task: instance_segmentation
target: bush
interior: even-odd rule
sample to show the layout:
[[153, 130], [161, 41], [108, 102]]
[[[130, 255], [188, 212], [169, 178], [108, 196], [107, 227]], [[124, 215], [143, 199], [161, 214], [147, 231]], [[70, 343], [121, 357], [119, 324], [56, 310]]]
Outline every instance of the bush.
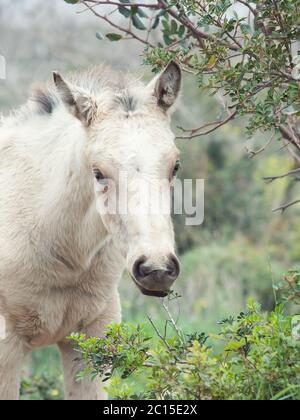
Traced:
[[[292, 155], [300, 149], [299, 97], [300, 65], [300, 58], [297, 50], [300, 31], [299, 26], [300, 0], [253, 0], [249, 2], [241, 0], [184, 0], [178, 1], [168, 0], [139, 4], [130, 0], [125, 0], [113, 5], [110, 1], [85, 0], [84, 4], [88, 10], [111, 27], [115, 33], [95, 34], [102, 44], [106, 38], [113, 42], [133, 39], [145, 45], [144, 61], [151, 66], [153, 72], [157, 72], [173, 59], [182, 65], [183, 69], [194, 76], [194, 86], [214, 96], [222, 97], [221, 104], [216, 110], [216, 118], [209, 122], [199, 123], [197, 127], [181, 128], [180, 139], [193, 139], [213, 133], [238, 117], [246, 126], [245, 134], [251, 138], [256, 133], [272, 133], [271, 137], [263, 142], [257, 150], [248, 150], [251, 157], [272, 149], [271, 145], [275, 139], [283, 140], [291, 146], [280, 149], [283, 154], [287, 151]], [[300, 201], [295, 200], [281, 206], [277, 209], [283, 211]], [[64, 0], [70, 3], [80, 3], [80, 0]], [[222, 164], [222, 154], [216, 157], [218, 162]], [[293, 174], [286, 173], [287, 178]]]
[[63, 400], [63, 395], [62, 376], [56, 377], [58, 376], [53, 374], [47, 373], [43, 373], [45, 374], [37, 375], [27, 379], [23, 379], [21, 383], [21, 400]]
[[[136, 326], [128, 324], [111, 325], [105, 338], [87, 338], [81, 334], [73, 334], [71, 338], [86, 361], [86, 369], [81, 375], [103, 375], [106, 380], [111, 379], [106, 389], [112, 397], [120, 399], [152, 399], [171, 400], [186, 399], [209, 400], [281, 400], [300, 399], [300, 324], [299, 317], [289, 313], [290, 304], [299, 309], [300, 299], [300, 273], [293, 271], [286, 276], [277, 291], [279, 298], [275, 310], [267, 314], [262, 311], [260, 305], [250, 298], [247, 311], [236, 317], [232, 316], [221, 321], [221, 330], [219, 334], [208, 335], [201, 333], [186, 335], [179, 329], [168, 310], [167, 304], [163, 303], [168, 316], [163, 334], [161, 333], [151, 318], [149, 320], [157, 335], [153, 337], [145, 332], [143, 326]], [[216, 353], [210, 345], [209, 340], [222, 344], [222, 350]], [[175, 334], [168, 334], [170, 324]]]

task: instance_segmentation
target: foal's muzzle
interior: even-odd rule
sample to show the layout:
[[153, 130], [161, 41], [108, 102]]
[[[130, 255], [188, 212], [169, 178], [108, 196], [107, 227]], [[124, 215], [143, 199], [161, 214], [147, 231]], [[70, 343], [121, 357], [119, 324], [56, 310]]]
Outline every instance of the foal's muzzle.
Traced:
[[174, 255], [170, 255], [162, 268], [156, 265], [144, 256], [138, 259], [134, 264], [132, 272], [132, 276], [134, 281], [144, 295], [159, 297], [164, 297], [168, 295], [171, 287], [180, 274], [180, 266], [178, 260]]

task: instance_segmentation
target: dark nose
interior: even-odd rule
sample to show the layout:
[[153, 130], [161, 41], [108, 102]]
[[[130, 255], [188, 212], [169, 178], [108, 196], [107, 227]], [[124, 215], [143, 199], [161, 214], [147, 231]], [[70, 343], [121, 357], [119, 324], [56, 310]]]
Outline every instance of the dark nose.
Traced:
[[154, 296], [158, 296], [162, 297], [167, 295], [169, 291], [171, 286], [178, 277], [180, 273], [180, 266], [177, 258], [172, 254], [167, 260], [163, 267], [159, 267], [152, 263], [151, 260], [144, 257], [139, 258], [135, 263], [133, 267], [133, 275], [134, 279], [141, 290], [145, 294]]

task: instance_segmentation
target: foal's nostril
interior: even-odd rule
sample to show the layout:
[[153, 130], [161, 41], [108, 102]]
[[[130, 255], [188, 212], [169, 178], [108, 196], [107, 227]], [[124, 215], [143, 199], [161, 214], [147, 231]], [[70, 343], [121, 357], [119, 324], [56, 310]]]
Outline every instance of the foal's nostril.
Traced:
[[159, 269], [155, 268], [149, 264], [147, 264], [148, 260], [145, 256], [139, 258], [135, 263], [133, 267], [133, 274], [135, 278], [140, 280], [145, 279], [150, 275], [163, 276], [163, 275], [167, 276], [174, 281], [178, 277], [180, 273], [180, 266], [178, 261], [175, 256], [171, 255], [169, 259], [168, 263], [164, 269]]
[[180, 266], [178, 261], [176, 257], [175, 256], [171, 256], [167, 268], [167, 272], [169, 276], [174, 278], [175, 279], [179, 276], [180, 272]]
[[147, 260], [147, 258], [145, 257], [140, 257], [135, 263], [133, 267], [133, 274], [136, 279], [143, 278], [144, 278], [152, 271], [145, 264]]

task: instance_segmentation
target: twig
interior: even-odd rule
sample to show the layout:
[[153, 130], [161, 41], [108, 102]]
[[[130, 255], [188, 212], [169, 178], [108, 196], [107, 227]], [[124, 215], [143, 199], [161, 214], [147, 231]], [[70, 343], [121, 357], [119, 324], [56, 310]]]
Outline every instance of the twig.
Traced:
[[[285, 29], [284, 24], [282, 17], [281, 12], [278, 6], [278, 1], [276, 0], [274, 1], [273, 1], [275, 12], [276, 18], [277, 16], [277, 21], [280, 27], [282, 33], [285, 33]], [[289, 60], [290, 66], [292, 69], [293, 67], [293, 59], [292, 55], [291, 46], [288, 39], [286, 37], [284, 41]]]
[[180, 126], [176, 127], [179, 129], [183, 131], [184, 132], [192, 134], [196, 133], [196, 132], [201, 130], [205, 128], [213, 126], [219, 123], [220, 121], [218, 120], [216, 121], [214, 121], [206, 123], [199, 127], [191, 129], [186, 129]]
[[171, 321], [172, 326], [176, 332], [181, 341], [183, 342], [182, 335], [182, 333], [177, 326], [177, 325], [170, 312], [168, 307], [163, 300], [163, 307], [168, 316], [170, 323]]
[[[195, 26], [192, 21], [185, 16], [181, 16], [177, 14], [175, 10], [170, 7], [166, 2], [162, 0], [158, 0], [158, 5], [160, 5], [160, 8], [167, 10], [168, 14], [172, 16], [175, 19], [186, 27], [191, 30], [191, 31], [196, 37], [200, 42], [204, 39], [210, 40], [225, 45], [230, 49], [234, 51], [239, 51], [240, 49], [238, 46], [229, 44], [229, 45], [225, 42], [223, 42], [218, 39], [213, 35], [202, 31]], [[201, 43], [201, 48], [205, 47], [203, 43]]]
[[289, 130], [286, 126], [281, 125], [278, 127], [283, 137], [291, 143], [300, 150], [300, 146], [298, 140], [295, 136], [294, 133]]
[[[225, 125], [230, 121], [234, 119], [237, 114], [237, 110], [234, 111], [234, 112], [230, 114], [227, 118], [221, 121], [217, 121], [206, 124], [198, 128], [190, 130], [186, 130], [184, 131], [189, 132], [192, 134], [185, 136], [177, 136], [177, 139], [192, 139], [200, 136], [204, 136], [209, 134], [215, 131], [221, 127]], [[199, 133], [198, 131], [200, 131], [207, 127], [213, 125], [214, 125], [214, 127], [204, 132]]]
[[283, 213], [289, 208], [299, 203], [300, 203], [300, 199], [298, 200], [296, 200], [287, 204], [281, 206], [277, 208], [273, 209], [273, 212], [281, 211]]
[[160, 332], [154, 323], [150, 316], [148, 316], [148, 319], [155, 331], [158, 336], [163, 342], [169, 350], [171, 349], [168, 343], [167, 344], [166, 338], [162, 336]]
[[285, 142], [287, 141], [283, 138], [282, 139], [284, 145], [280, 150], [284, 149], [285, 148], [287, 149], [289, 153], [292, 157], [292, 158], [296, 160], [299, 164], [300, 166], [300, 157], [297, 153], [296, 150], [293, 149], [292, 146], [289, 141]]
[[236, 1], [242, 4], [248, 8], [255, 17], [257, 16], [257, 11], [249, 4], [250, 3], [242, 0], [238, 0]]
[[266, 144], [259, 149], [255, 151], [256, 150], [252, 150], [246, 147], [246, 149], [250, 156], [252, 158], [265, 151], [267, 148], [271, 143], [274, 138], [274, 136], [273, 134]]
[[270, 183], [276, 180], [285, 178], [286, 177], [294, 175], [300, 173], [300, 168], [297, 168], [281, 175], [275, 176], [263, 177], [263, 181], [264, 180]]
[[[142, 7], [155, 9], [159, 9], [160, 7], [158, 3], [146, 4], [148, 3], [123, 3], [114, 1], [106, 0], [108, 1], [90, 0], [85, 0], [86, 3], [93, 3], [95, 6], [100, 5], [110, 5], [119, 7], [133, 7], [131, 6], [138, 7]], [[84, 1], [81, 2], [84, 3]]]
[[[88, 4], [87, 1], [82, 1], [82, 5], [83, 3], [94, 15], [108, 23], [108, 24], [122, 32], [123, 32], [142, 43], [153, 48], [155, 46], [148, 41], [147, 41], [141, 38], [132, 31], [129, 29], [127, 29], [118, 25], [111, 20], [106, 16], [100, 14], [93, 9], [93, 7]], [[90, 1], [92, 0], [87, 0]]]
[[189, 32], [184, 38], [180, 39], [177, 40], [171, 43], [170, 45], [166, 46], [166, 50], [169, 50], [177, 46], [180, 42], [185, 41], [192, 35]]

